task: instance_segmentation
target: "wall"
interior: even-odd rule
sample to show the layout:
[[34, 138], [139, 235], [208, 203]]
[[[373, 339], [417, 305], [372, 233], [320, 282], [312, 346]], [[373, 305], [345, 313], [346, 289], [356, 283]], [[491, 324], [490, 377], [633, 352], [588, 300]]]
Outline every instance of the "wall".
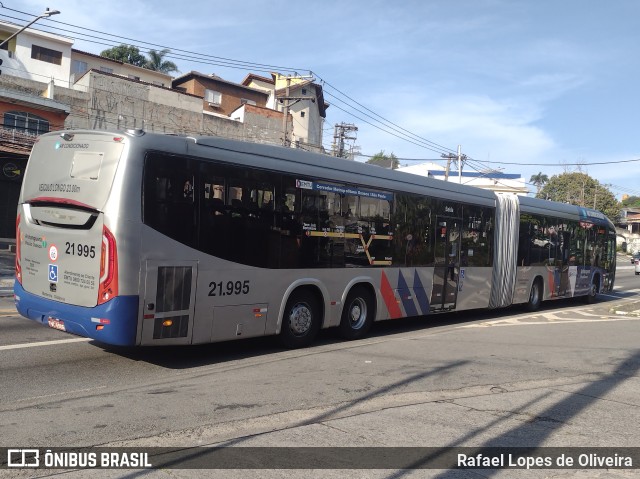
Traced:
[[276, 144], [282, 144], [282, 113], [245, 104], [244, 122], [235, 121], [229, 118], [202, 113], [202, 99], [196, 96], [127, 79], [111, 74], [89, 71], [73, 86], [86, 92], [88, 98], [84, 107], [80, 102], [73, 104], [67, 123], [69, 127], [98, 129], [103, 130], [117, 128], [143, 128], [147, 131], [178, 134], [211, 135], [253, 142]]

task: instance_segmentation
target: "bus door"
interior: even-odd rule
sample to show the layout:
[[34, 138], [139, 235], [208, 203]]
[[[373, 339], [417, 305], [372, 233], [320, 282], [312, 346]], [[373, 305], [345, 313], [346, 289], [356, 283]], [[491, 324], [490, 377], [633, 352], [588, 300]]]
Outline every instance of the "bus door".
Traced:
[[143, 307], [142, 345], [161, 344], [191, 344], [193, 332], [197, 269], [197, 261], [172, 261], [146, 260], [146, 268]]
[[461, 240], [461, 229], [462, 219], [438, 216], [436, 220], [435, 249], [435, 259], [432, 291], [430, 305], [430, 311], [442, 311], [455, 309], [457, 296], [459, 277], [459, 264]]

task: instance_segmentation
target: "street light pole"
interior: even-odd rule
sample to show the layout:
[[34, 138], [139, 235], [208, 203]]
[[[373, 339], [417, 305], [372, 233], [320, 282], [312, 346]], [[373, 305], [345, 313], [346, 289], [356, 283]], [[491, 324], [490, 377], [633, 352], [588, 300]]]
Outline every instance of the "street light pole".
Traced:
[[61, 13], [57, 10], [51, 10], [50, 11], [48, 7], [45, 12], [41, 15], [37, 17], [29, 23], [0, 43], [0, 49], [12, 39], [21, 33], [37, 21], [42, 18], [47, 18], [53, 15]]

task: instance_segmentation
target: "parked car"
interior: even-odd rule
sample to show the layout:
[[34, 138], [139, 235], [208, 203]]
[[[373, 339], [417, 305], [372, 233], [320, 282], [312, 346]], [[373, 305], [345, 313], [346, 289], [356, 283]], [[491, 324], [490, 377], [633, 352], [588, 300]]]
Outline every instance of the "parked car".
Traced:
[[640, 275], [640, 259], [636, 259], [634, 265], [635, 263], [635, 273], [636, 275]]
[[631, 264], [636, 264], [634, 263], [638, 260], [640, 260], [640, 252], [637, 252], [633, 254], [631, 258]]

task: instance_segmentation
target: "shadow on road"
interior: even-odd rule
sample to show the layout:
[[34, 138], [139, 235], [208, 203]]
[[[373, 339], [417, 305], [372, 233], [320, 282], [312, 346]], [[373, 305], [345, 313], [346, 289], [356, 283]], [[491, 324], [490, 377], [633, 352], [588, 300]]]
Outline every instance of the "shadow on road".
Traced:
[[[144, 361], [167, 369], [186, 369], [219, 364], [277, 353], [288, 353], [279, 344], [276, 337], [253, 338], [199, 345], [170, 346], [128, 347], [111, 346], [95, 342], [90, 343], [108, 352], [122, 356], [135, 361]], [[341, 349], [361, 347], [367, 345], [369, 340], [381, 338], [388, 338], [412, 332], [444, 329], [460, 325], [499, 319], [503, 317], [517, 315], [527, 316], [533, 314], [525, 312], [520, 306], [513, 306], [498, 310], [475, 310], [438, 314], [376, 322], [366, 340], [346, 341], [339, 339], [335, 328], [322, 330], [313, 345], [307, 348], [289, 352], [289, 354], [309, 355], [325, 353], [327, 347], [334, 346]], [[570, 298], [544, 302], [538, 313], [543, 313], [547, 310], [585, 306], [581, 298]], [[606, 305], [608, 298], [602, 298], [598, 304]]]

